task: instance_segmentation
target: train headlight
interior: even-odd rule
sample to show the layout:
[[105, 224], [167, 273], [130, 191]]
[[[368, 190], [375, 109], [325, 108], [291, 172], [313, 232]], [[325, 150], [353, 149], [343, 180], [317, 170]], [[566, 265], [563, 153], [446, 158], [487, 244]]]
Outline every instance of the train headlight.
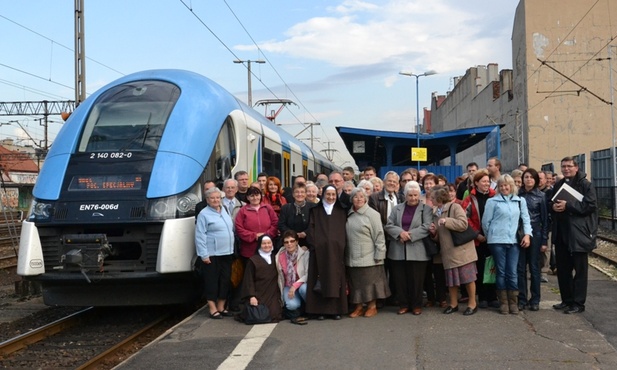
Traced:
[[198, 191], [200, 186], [198, 182], [186, 192], [178, 195], [158, 199], [150, 201], [148, 208], [148, 218], [155, 219], [165, 219], [189, 217], [194, 215], [195, 206], [199, 201]]
[[53, 207], [52, 203], [43, 202], [41, 201], [33, 200], [32, 203], [28, 219], [30, 221], [40, 221], [49, 220], [52, 212]]
[[175, 210], [174, 203], [176, 196], [166, 198], [158, 199], [151, 202], [148, 209], [148, 217], [156, 219], [169, 219], [175, 217]]
[[195, 211], [195, 206], [199, 201], [197, 195], [192, 193], [187, 193], [179, 198], [176, 205], [177, 210], [181, 217]]

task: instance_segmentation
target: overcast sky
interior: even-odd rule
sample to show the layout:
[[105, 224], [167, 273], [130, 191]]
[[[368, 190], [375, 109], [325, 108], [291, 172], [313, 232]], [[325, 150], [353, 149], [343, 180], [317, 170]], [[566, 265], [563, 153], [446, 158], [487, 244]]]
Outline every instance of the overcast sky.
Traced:
[[[461, 76], [472, 66], [499, 63], [499, 69], [511, 69], [511, 33], [517, 0], [378, 0], [368, 1], [306, 0], [302, 1], [192, 0], [85, 0], [86, 86], [88, 94], [125, 74], [148, 69], [169, 68], [187, 69], [211, 78], [245, 102], [247, 98], [247, 70], [232, 60], [266, 60], [267, 64], [253, 64], [253, 100], [279, 98], [290, 99], [298, 105], [285, 109], [276, 120], [294, 135], [302, 130], [302, 122], [321, 122], [321, 128], [315, 128], [316, 150], [324, 150], [330, 140], [338, 150], [334, 159], [340, 166], [351, 159], [333, 127], [342, 126], [401, 131], [415, 131], [416, 108], [415, 79], [399, 75], [399, 70], [419, 73], [435, 69], [439, 74], [420, 78], [420, 107], [429, 106], [431, 92], [444, 94], [453, 88], [452, 77]], [[0, 9], [0, 101], [45, 100], [74, 100], [74, 1], [13, 1], [3, 0]], [[32, 118], [19, 120], [36, 140], [43, 139], [43, 128]], [[18, 139], [27, 136], [13, 123], [0, 126], [0, 136]], [[51, 140], [60, 127], [59, 117], [53, 117], [50, 129]], [[0, 124], [16, 118], [0, 116]], [[308, 138], [307, 130], [300, 138]]]

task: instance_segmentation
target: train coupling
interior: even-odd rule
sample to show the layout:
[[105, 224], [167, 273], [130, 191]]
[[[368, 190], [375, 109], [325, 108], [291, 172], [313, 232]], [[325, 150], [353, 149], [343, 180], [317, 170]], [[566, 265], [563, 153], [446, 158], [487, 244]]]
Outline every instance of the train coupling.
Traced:
[[105, 234], [67, 234], [62, 237], [63, 253], [61, 257], [61, 269], [68, 268], [72, 266], [76, 266], [80, 268], [82, 274], [89, 283], [91, 282], [86, 273], [90, 270], [95, 269], [102, 272], [105, 258], [112, 254], [112, 248]]

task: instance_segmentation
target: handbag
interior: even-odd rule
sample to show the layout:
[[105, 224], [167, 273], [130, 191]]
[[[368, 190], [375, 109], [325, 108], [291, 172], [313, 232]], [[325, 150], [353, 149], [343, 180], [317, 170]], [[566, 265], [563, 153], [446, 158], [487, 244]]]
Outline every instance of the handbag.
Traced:
[[[468, 224], [467, 229], [461, 232], [450, 230], [454, 247], [457, 247], [465, 244], [473, 240], [475, 240], [479, 233], [476, 231]], [[448, 217], [450, 217], [450, 213], [452, 206], [448, 210]]]
[[272, 321], [268, 307], [263, 304], [259, 304], [255, 306], [251, 305], [248, 302], [245, 307], [245, 318], [244, 320], [245, 324], [250, 325], [268, 323]]
[[244, 273], [244, 265], [241, 259], [237, 258], [232, 261], [231, 268], [231, 283], [233, 288], [237, 288], [241, 283], [243, 279]]
[[428, 236], [422, 239], [422, 240], [426, 252], [429, 257], [432, 257], [440, 253], [440, 245], [438, 244], [429, 237]]
[[494, 260], [492, 256], [487, 256], [489, 257], [486, 257], [484, 269], [483, 274], [483, 284], [495, 284], [496, 282], [496, 270]]
[[524, 237], [525, 236], [523, 223], [522, 218], [522, 213], [521, 202], [519, 202], [519, 213], [520, 213], [518, 222], [518, 226], [516, 235], [518, 246], [522, 241], [522, 240]]

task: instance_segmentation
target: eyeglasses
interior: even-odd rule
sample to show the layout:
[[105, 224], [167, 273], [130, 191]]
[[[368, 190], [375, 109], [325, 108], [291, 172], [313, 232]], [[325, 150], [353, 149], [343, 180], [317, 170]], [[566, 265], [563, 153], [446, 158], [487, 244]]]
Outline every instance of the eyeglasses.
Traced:
[[574, 165], [561, 165], [561, 168], [573, 168], [577, 166]]
[[296, 242], [296, 240], [294, 239], [290, 240], [284, 240], [284, 242], [282, 243], [287, 244], [292, 244]]
[[400, 182], [405, 183], [412, 181], [411, 179], [404, 179], [400, 180]]

